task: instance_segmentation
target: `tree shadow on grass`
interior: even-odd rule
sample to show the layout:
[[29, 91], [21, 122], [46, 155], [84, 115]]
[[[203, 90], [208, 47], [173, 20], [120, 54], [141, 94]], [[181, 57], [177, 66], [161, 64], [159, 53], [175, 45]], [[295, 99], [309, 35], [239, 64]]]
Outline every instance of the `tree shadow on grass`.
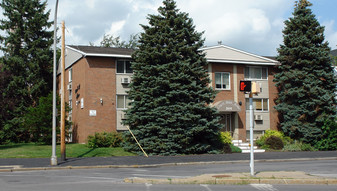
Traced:
[[97, 149], [95, 148], [93, 148], [88, 151], [84, 153], [77, 156], [75, 157], [77, 158], [81, 158], [90, 153], [94, 151], [95, 150]]
[[27, 146], [27, 143], [15, 143], [17, 144], [12, 144], [0, 145], [0, 150], [2, 150], [16, 148]]

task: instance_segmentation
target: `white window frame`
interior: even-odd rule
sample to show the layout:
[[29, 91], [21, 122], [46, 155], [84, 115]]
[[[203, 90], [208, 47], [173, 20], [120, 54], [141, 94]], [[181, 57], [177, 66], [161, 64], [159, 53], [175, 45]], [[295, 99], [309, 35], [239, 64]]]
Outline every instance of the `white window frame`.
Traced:
[[[244, 75], [245, 77], [243, 77], [247, 80], [268, 80], [268, 67], [254, 66], [246, 66], [244, 69]], [[253, 78], [250, 76], [254, 76], [252, 74], [252, 70], [250, 68], [259, 69], [261, 69], [261, 78]], [[262, 73], [262, 69], [266, 69], [266, 79], [263, 79], [262, 76], [263, 76]], [[246, 68], [249, 68], [249, 72], [248, 77], [247, 79], [246, 76]]]
[[[231, 90], [231, 85], [230, 72], [216, 72], [214, 73], [215, 89], [220, 90]], [[229, 81], [228, 87], [224, 88], [223, 87], [223, 74], [228, 74], [228, 83]], [[216, 85], [217, 85], [216, 82], [216, 74], [220, 74], [221, 75], [220, 80], [221, 80], [220, 85], [221, 83], [221, 88], [217, 88]]]
[[[128, 95], [124, 94], [119, 94], [117, 95], [116, 96], [116, 109], [119, 110], [124, 110], [128, 109], [127, 100]], [[118, 105], [118, 96], [123, 96], [123, 108], [119, 108]]]
[[69, 77], [68, 81], [70, 82], [68, 83], [72, 82], [73, 74], [72, 68], [70, 68], [68, 72], [69, 73], [68, 77]]
[[[256, 109], [253, 105], [254, 112], [269, 112], [269, 98], [253, 98], [253, 103], [255, 99], [256, 100], [261, 100], [261, 102], [262, 110], [256, 110]], [[246, 98], [246, 111], [249, 111], [249, 98]], [[266, 108], [262, 107], [265, 105], [263, 104], [266, 100], [267, 104], [267, 110], [264, 109]]]
[[[130, 64], [130, 68], [132, 71], [131, 66], [131, 60], [117, 60], [116, 63], [116, 74], [131, 74], [134, 72], [128, 73], [126, 70], [126, 62], [129, 62]], [[118, 62], [123, 62], [123, 72], [122, 73], [118, 72]]]

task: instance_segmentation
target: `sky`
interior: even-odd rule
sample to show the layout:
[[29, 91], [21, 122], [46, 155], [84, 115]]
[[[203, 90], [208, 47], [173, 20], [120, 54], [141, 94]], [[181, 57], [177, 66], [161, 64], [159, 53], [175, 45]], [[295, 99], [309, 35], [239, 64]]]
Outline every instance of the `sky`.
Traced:
[[[217, 45], [220, 40], [225, 45], [258, 55], [265, 56], [276, 56], [279, 47], [283, 40], [282, 33], [284, 26], [284, 21], [291, 17], [294, 9], [295, 0], [176, 0], [178, 9], [189, 14], [190, 18], [192, 18], [198, 32], [204, 32], [205, 44], [207, 46]], [[59, 0], [58, 13], [57, 21], [59, 27], [62, 20], [66, 25], [65, 37], [67, 45], [89, 45], [89, 42], [94, 43], [97, 47], [105, 34], [116, 36], [120, 36], [122, 40], [127, 41], [132, 34], [137, 34], [143, 31], [140, 24], [148, 25], [147, 14], [158, 14], [157, 8], [162, 5], [162, 0]], [[337, 0], [309, 0], [313, 5], [311, 9], [322, 26], [325, 26], [325, 39], [329, 44], [332, 49], [337, 49], [337, 16], [336, 12], [337, 4]], [[50, 20], [54, 20], [55, 0], [47, 0], [48, 5], [47, 10], [51, 9], [50, 16]]]

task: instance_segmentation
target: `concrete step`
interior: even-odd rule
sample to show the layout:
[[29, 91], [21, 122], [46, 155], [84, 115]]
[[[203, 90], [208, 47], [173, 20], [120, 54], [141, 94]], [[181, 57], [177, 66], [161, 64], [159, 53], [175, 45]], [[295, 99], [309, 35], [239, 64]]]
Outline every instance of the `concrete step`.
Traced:
[[[242, 150], [250, 150], [250, 146], [240, 146], [238, 147]], [[258, 149], [257, 146], [254, 146], [254, 149]]]
[[[266, 151], [263, 149], [254, 149], [254, 153], [262, 153]], [[242, 153], [250, 153], [250, 150], [242, 150]]]
[[[245, 143], [241, 140], [233, 140], [232, 142], [234, 146], [235, 146], [239, 147], [242, 151], [242, 153], [250, 153], [250, 143]], [[265, 152], [265, 150], [263, 149], [258, 149], [257, 146], [254, 146], [254, 153], [258, 153]]]
[[242, 143], [242, 140], [232, 140], [233, 145], [234, 144], [238, 144]]

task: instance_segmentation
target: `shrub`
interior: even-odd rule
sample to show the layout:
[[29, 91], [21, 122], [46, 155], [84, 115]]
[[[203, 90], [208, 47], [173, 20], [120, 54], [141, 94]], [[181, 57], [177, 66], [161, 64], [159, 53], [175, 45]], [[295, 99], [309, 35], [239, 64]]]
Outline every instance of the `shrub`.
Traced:
[[120, 133], [114, 132], [109, 133], [105, 132], [101, 133], [95, 133], [95, 135], [91, 136], [93, 135], [88, 136], [88, 147], [92, 148], [105, 147], [119, 147], [123, 139]]
[[231, 152], [234, 153], [241, 153], [242, 151], [239, 147], [235, 146], [232, 144], [230, 145], [231, 149]]
[[309, 144], [304, 143], [299, 141], [294, 141], [294, 143], [288, 144], [285, 145], [283, 149], [283, 151], [297, 152], [300, 151], [313, 151], [315, 150], [314, 147], [313, 147]]
[[230, 132], [220, 132], [220, 139], [223, 144], [232, 144], [232, 138]]
[[224, 153], [232, 153], [232, 150], [230, 146], [231, 144], [226, 143], [226, 145], [225, 143], [223, 149]]
[[278, 131], [274, 130], [266, 130], [264, 135], [262, 136], [257, 140], [256, 141], [256, 145], [260, 146], [261, 147], [268, 148], [267, 144], [266, 146], [265, 143], [266, 139], [272, 136], [279, 137], [282, 141], [284, 145], [290, 144], [294, 142], [293, 141], [290, 137], [286, 136], [284, 136], [283, 132]]
[[279, 137], [273, 135], [269, 137], [265, 140], [265, 144], [271, 149], [277, 150], [281, 150], [284, 146], [282, 139]]
[[337, 150], [337, 122], [334, 120], [327, 120], [323, 123], [325, 124], [321, 127], [322, 131], [321, 135], [315, 144], [315, 148], [319, 150]]

